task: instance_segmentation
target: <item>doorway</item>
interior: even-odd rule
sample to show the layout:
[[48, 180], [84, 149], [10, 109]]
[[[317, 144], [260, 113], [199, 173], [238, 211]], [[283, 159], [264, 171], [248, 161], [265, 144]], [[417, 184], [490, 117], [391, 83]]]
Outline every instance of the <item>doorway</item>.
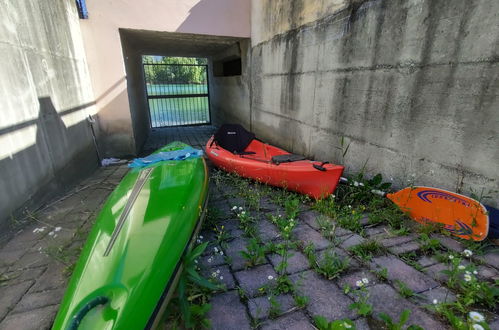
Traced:
[[208, 67], [206, 58], [156, 56], [152, 55], [142, 55], [142, 62], [144, 75], [145, 89], [149, 111], [150, 123], [151, 128], [211, 124], [208, 79]]

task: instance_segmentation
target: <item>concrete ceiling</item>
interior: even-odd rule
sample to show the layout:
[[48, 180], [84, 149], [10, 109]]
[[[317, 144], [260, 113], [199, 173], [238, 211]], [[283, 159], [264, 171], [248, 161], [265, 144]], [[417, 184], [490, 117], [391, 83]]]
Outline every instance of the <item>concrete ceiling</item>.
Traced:
[[217, 36], [193, 34], [165, 32], [142, 30], [120, 29], [120, 34], [123, 46], [125, 50], [146, 55], [181, 56], [196, 57], [210, 57], [217, 54], [234, 45], [243, 38]]

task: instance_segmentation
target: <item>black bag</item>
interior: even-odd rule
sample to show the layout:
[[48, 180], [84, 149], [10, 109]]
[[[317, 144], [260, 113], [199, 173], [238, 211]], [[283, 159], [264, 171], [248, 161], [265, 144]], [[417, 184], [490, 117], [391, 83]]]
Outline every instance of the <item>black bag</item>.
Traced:
[[223, 124], [217, 131], [214, 135], [214, 141], [221, 147], [235, 154], [242, 154], [247, 147], [255, 137], [255, 134], [244, 129], [241, 125], [235, 124]]

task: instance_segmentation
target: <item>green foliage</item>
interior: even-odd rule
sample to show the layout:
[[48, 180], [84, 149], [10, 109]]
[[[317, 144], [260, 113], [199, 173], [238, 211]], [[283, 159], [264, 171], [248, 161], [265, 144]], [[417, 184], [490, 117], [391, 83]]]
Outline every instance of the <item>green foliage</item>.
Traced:
[[367, 316], [371, 315], [373, 310], [373, 306], [372, 305], [368, 303], [369, 296], [369, 292], [366, 287], [362, 284], [361, 285], [357, 290], [352, 291], [352, 294], [357, 297], [356, 302], [355, 302], [350, 305], [349, 308], [355, 310], [359, 316]]
[[195, 248], [186, 255], [183, 259], [184, 268], [180, 276], [177, 291], [177, 296], [170, 303], [167, 309], [170, 311], [169, 322], [173, 324], [181, 323], [184, 328], [193, 329], [210, 328], [210, 322], [205, 316], [211, 307], [208, 303], [209, 299], [209, 292], [221, 289], [221, 287], [212, 283], [203, 277], [198, 272], [198, 268], [196, 262], [206, 248], [209, 242], [205, 242]]
[[357, 245], [350, 248], [349, 251], [350, 251], [361, 259], [365, 261], [370, 261], [374, 256], [378, 256], [386, 253], [386, 248], [377, 241], [373, 240], [367, 240]]
[[163, 57], [157, 60], [151, 56], [143, 56], [143, 63], [164, 64], [181, 64], [180, 66], [160, 65], [145, 65], [145, 77], [147, 83], [162, 84], [172, 83], [195, 84], [205, 84], [206, 72], [205, 67], [196, 65], [204, 64], [205, 59], [200, 59], [185, 57]]
[[308, 304], [309, 300], [309, 298], [305, 296], [301, 295], [295, 293], [293, 296], [294, 301], [297, 307], [302, 308], [303, 308]]
[[246, 267], [252, 267], [259, 264], [263, 263], [265, 260], [265, 247], [261, 246], [256, 239], [252, 238], [252, 240], [251, 238], [246, 246], [246, 250], [245, 251], [241, 251], [239, 252], [242, 257], [246, 260], [246, 264], [245, 262]]
[[407, 286], [407, 284], [400, 280], [395, 280], [395, 284], [401, 296], [408, 298], [412, 297], [416, 294]]
[[[315, 270], [329, 280], [339, 277], [339, 275], [348, 269], [349, 263], [349, 259], [340, 257], [334, 252], [329, 249], [324, 252], [322, 257], [318, 260], [314, 257], [313, 256], [314, 265]], [[311, 255], [315, 256], [315, 254]]]
[[[379, 315], [380, 319], [384, 322], [388, 330], [402, 330], [405, 324], [408, 320], [410, 316], [411, 311], [406, 309], [401, 313], [399, 321], [395, 323], [390, 316], [384, 313], [380, 313]], [[422, 330], [424, 329], [417, 325], [411, 325], [406, 329], [409, 330]]]
[[425, 233], [421, 233], [419, 237], [419, 241], [421, 248], [421, 252], [426, 255], [431, 254], [433, 254], [441, 250], [441, 245], [439, 240], [435, 238], [430, 238], [430, 236], [429, 235]]
[[271, 295], [269, 298], [270, 307], [269, 310], [269, 317], [272, 319], [276, 318], [282, 313], [281, 309], [281, 305], [277, 300], [274, 295]]
[[300, 202], [298, 198], [294, 197], [286, 199], [284, 204], [286, 215], [288, 219], [296, 219], [296, 217], [299, 211], [299, 204]]
[[318, 316], [314, 316], [314, 322], [316, 326], [319, 330], [345, 330], [347, 329], [354, 330], [356, 329], [355, 325], [352, 320], [348, 319], [336, 320], [329, 322], [325, 317], [317, 315]]

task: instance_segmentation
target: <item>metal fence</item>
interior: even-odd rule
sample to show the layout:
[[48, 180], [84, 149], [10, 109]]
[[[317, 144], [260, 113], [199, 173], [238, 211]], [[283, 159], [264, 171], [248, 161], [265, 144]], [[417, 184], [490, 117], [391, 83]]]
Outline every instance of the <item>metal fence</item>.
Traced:
[[210, 123], [209, 89], [208, 86], [207, 65], [185, 64], [143, 63], [144, 75], [146, 86], [146, 91], [152, 128], [171, 126], [180, 126], [206, 124]]

